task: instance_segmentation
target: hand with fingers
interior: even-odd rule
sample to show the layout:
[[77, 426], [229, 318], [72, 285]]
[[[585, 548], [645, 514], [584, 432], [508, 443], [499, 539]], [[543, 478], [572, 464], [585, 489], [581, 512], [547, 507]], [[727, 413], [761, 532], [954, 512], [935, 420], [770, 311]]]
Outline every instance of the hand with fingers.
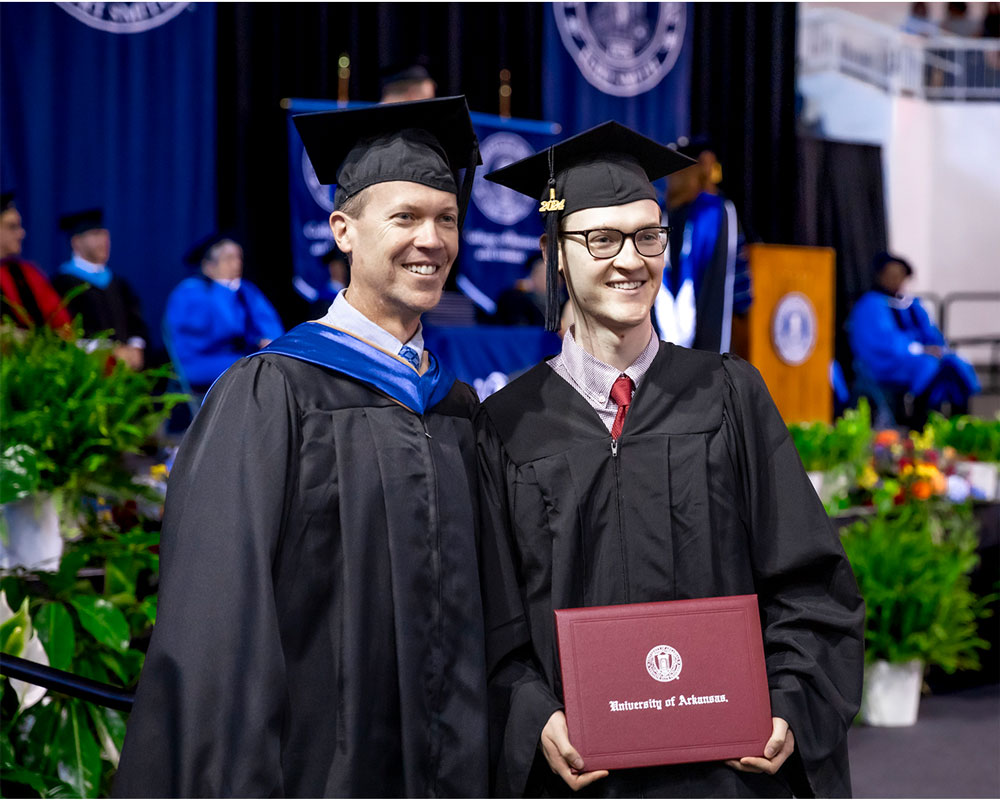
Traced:
[[764, 757], [744, 757], [737, 760], [728, 760], [723, 763], [734, 769], [741, 771], [774, 775], [794, 751], [794, 736], [785, 720], [774, 716], [772, 720], [773, 725], [772, 734], [765, 747]]
[[567, 724], [564, 712], [560, 710], [552, 714], [542, 731], [540, 741], [542, 751], [552, 771], [560, 776], [572, 790], [577, 791], [608, 775], [608, 770], [584, 771], [585, 765], [582, 758], [569, 741]]

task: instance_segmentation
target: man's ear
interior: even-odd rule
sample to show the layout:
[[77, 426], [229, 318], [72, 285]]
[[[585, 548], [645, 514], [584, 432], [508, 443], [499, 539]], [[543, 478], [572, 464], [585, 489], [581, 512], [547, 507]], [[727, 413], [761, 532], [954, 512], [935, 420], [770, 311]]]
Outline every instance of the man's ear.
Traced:
[[349, 253], [353, 249], [351, 241], [353, 237], [353, 221], [342, 212], [335, 210], [330, 215], [329, 222], [332, 233], [337, 246], [343, 253]]

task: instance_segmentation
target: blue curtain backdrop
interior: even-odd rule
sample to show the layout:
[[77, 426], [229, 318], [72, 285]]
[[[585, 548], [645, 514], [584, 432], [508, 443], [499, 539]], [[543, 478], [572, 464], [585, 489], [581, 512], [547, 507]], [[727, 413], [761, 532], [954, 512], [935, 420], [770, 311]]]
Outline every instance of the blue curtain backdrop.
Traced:
[[51, 275], [69, 255], [69, 243], [58, 227], [58, 215], [95, 206], [103, 207], [112, 242], [109, 266], [129, 281], [139, 294], [156, 346], [167, 293], [186, 275], [180, 256], [190, 243], [216, 226], [216, 154], [215, 4], [103, 4], [5, 3], [0, 6], [0, 179], [4, 191], [15, 189], [27, 233], [23, 253]]
[[689, 133], [693, 13], [691, 3], [595, 3], [569, 2], [547, 4], [544, 37], [543, 117], [562, 124], [564, 136], [576, 134], [612, 118], [664, 144]]

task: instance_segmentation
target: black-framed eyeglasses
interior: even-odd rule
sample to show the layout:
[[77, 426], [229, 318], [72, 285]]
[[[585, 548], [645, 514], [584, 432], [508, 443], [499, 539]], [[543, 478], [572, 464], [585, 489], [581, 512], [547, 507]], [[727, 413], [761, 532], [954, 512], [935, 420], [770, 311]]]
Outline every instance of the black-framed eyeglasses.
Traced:
[[622, 249], [627, 238], [631, 238], [636, 251], [642, 256], [651, 257], [658, 256], [665, 252], [669, 239], [671, 228], [663, 226], [641, 228], [631, 233], [625, 233], [619, 230], [607, 228], [578, 231], [563, 231], [560, 235], [584, 235], [588, 252], [595, 258], [611, 258], [617, 256]]

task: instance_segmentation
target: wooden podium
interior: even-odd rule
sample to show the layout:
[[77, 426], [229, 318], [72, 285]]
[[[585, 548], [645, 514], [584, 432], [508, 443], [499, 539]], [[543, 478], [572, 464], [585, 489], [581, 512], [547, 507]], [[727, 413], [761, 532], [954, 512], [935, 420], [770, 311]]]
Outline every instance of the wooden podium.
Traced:
[[754, 298], [749, 314], [747, 358], [760, 372], [785, 422], [816, 421], [832, 422], [833, 405], [829, 376], [834, 350], [835, 254], [831, 248], [755, 244], [748, 246]]

